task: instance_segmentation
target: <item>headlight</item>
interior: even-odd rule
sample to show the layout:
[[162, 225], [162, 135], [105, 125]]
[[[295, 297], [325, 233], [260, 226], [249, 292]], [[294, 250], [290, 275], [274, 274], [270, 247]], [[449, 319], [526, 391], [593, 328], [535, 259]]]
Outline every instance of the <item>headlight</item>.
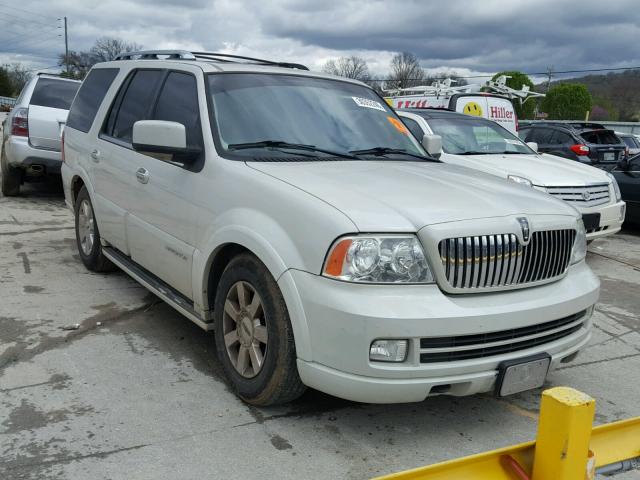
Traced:
[[323, 275], [332, 278], [345, 281], [363, 283], [433, 283], [434, 279], [426, 260], [424, 252], [417, 238], [413, 235], [365, 235], [344, 237], [335, 242], [329, 251], [323, 270]]
[[581, 261], [586, 257], [587, 249], [586, 231], [582, 219], [579, 219], [576, 230], [576, 236], [572, 252], [571, 260], [571, 264], [577, 263]]
[[619, 202], [621, 199], [621, 193], [617, 181], [613, 175], [611, 173], [607, 172], [607, 174], [612, 183], [615, 195], [616, 202]]
[[528, 179], [521, 177], [513, 175], [508, 175], [507, 179], [524, 186], [532, 187], [533, 186], [532, 182]]

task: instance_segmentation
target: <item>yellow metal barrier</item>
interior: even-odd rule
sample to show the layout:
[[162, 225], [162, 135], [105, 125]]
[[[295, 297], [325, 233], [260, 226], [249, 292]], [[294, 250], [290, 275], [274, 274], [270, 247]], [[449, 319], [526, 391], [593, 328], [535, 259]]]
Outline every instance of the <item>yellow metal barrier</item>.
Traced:
[[587, 395], [568, 387], [556, 387], [543, 392], [540, 411], [537, 440], [513, 446], [380, 477], [375, 480], [442, 480], [447, 479], [484, 480], [583, 480], [587, 477], [587, 464], [590, 455], [594, 455], [596, 468], [640, 457], [640, 417], [599, 426], [591, 428], [595, 409], [595, 401]]

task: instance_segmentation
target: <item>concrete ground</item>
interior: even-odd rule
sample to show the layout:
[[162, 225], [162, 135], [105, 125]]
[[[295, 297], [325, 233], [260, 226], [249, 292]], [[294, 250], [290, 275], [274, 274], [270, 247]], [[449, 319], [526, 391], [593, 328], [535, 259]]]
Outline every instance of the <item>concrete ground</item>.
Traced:
[[[54, 183], [27, 186], [25, 196], [0, 199], [0, 479], [214, 479], [292, 478], [363, 479], [528, 440], [535, 436], [540, 390], [498, 400], [487, 394], [461, 398], [436, 397], [421, 403], [384, 406], [357, 404], [310, 391], [290, 406], [265, 409], [249, 407], [229, 392], [214, 353], [214, 339], [120, 272], [93, 275], [84, 268], [77, 255], [72, 217], [65, 207], [60, 187]], [[602, 280], [601, 300], [596, 309], [593, 341], [578, 359], [550, 374], [547, 386], [568, 385], [589, 393], [597, 400], [596, 424], [640, 415], [640, 233], [629, 231], [591, 244], [588, 262]], [[639, 473], [628, 473], [614, 478], [640, 479]], [[77, 323], [77, 330], [64, 329]]]

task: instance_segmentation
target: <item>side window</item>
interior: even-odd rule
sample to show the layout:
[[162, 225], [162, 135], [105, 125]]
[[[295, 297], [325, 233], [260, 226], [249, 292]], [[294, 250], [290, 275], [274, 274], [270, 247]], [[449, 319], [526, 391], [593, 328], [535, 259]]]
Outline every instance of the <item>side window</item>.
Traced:
[[555, 131], [553, 135], [552, 136], [550, 143], [554, 145], [563, 145], [572, 144], [573, 142], [572, 137], [568, 134], [564, 132], [560, 131]]
[[532, 131], [532, 136], [527, 140], [530, 141], [535, 142], [539, 145], [544, 144], [549, 144], [551, 137], [553, 133], [553, 130], [546, 128], [534, 128]]
[[173, 121], [185, 125], [187, 145], [189, 147], [202, 147], [202, 131], [200, 120], [196, 79], [193, 75], [177, 72], [170, 72], [161, 90], [156, 106], [153, 118], [157, 120]]
[[132, 139], [133, 124], [139, 120], [149, 119], [153, 105], [153, 101], [159, 84], [164, 74], [161, 70], [138, 70], [133, 75], [129, 83], [123, 85], [123, 91], [119, 93], [112, 107], [107, 124], [106, 134], [130, 144]]
[[97, 112], [108, 90], [120, 69], [108, 68], [93, 68], [82, 84], [73, 102], [67, 119], [66, 126], [86, 133], [90, 130]]
[[529, 128], [520, 128], [518, 131], [518, 136], [523, 142], [526, 141], [534, 141], [531, 139], [527, 139], [527, 136], [533, 131]]
[[410, 118], [404, 117], [400, 117], [403, 122], [417, 140], [421, 142], [423, 137], [425, 133], [419, 125], [418, 122]]

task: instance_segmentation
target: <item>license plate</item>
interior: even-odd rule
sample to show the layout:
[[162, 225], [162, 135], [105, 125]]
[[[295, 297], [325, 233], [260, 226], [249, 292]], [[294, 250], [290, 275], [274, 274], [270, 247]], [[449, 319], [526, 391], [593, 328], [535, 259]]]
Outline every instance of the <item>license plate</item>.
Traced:
[[604, 152], [603, 155], [603, 160], [606, 161], [615, 161], [615, 152]]
[[582, 218], [586, 231], [594, 230], [599, 228], [600, 221], [600, 217], [601, 217], [600, 213], [594, 213], [590, 214], [582, 214]]
[[549, 369], [551, 357], [547, 354], [541, 354], [524, 359], [502, 362], [499, 367], [498, 379], [496, 386], [496, 395], [500, 397], [506, 396], [533, 389], [543, 386], [545, 380]]

